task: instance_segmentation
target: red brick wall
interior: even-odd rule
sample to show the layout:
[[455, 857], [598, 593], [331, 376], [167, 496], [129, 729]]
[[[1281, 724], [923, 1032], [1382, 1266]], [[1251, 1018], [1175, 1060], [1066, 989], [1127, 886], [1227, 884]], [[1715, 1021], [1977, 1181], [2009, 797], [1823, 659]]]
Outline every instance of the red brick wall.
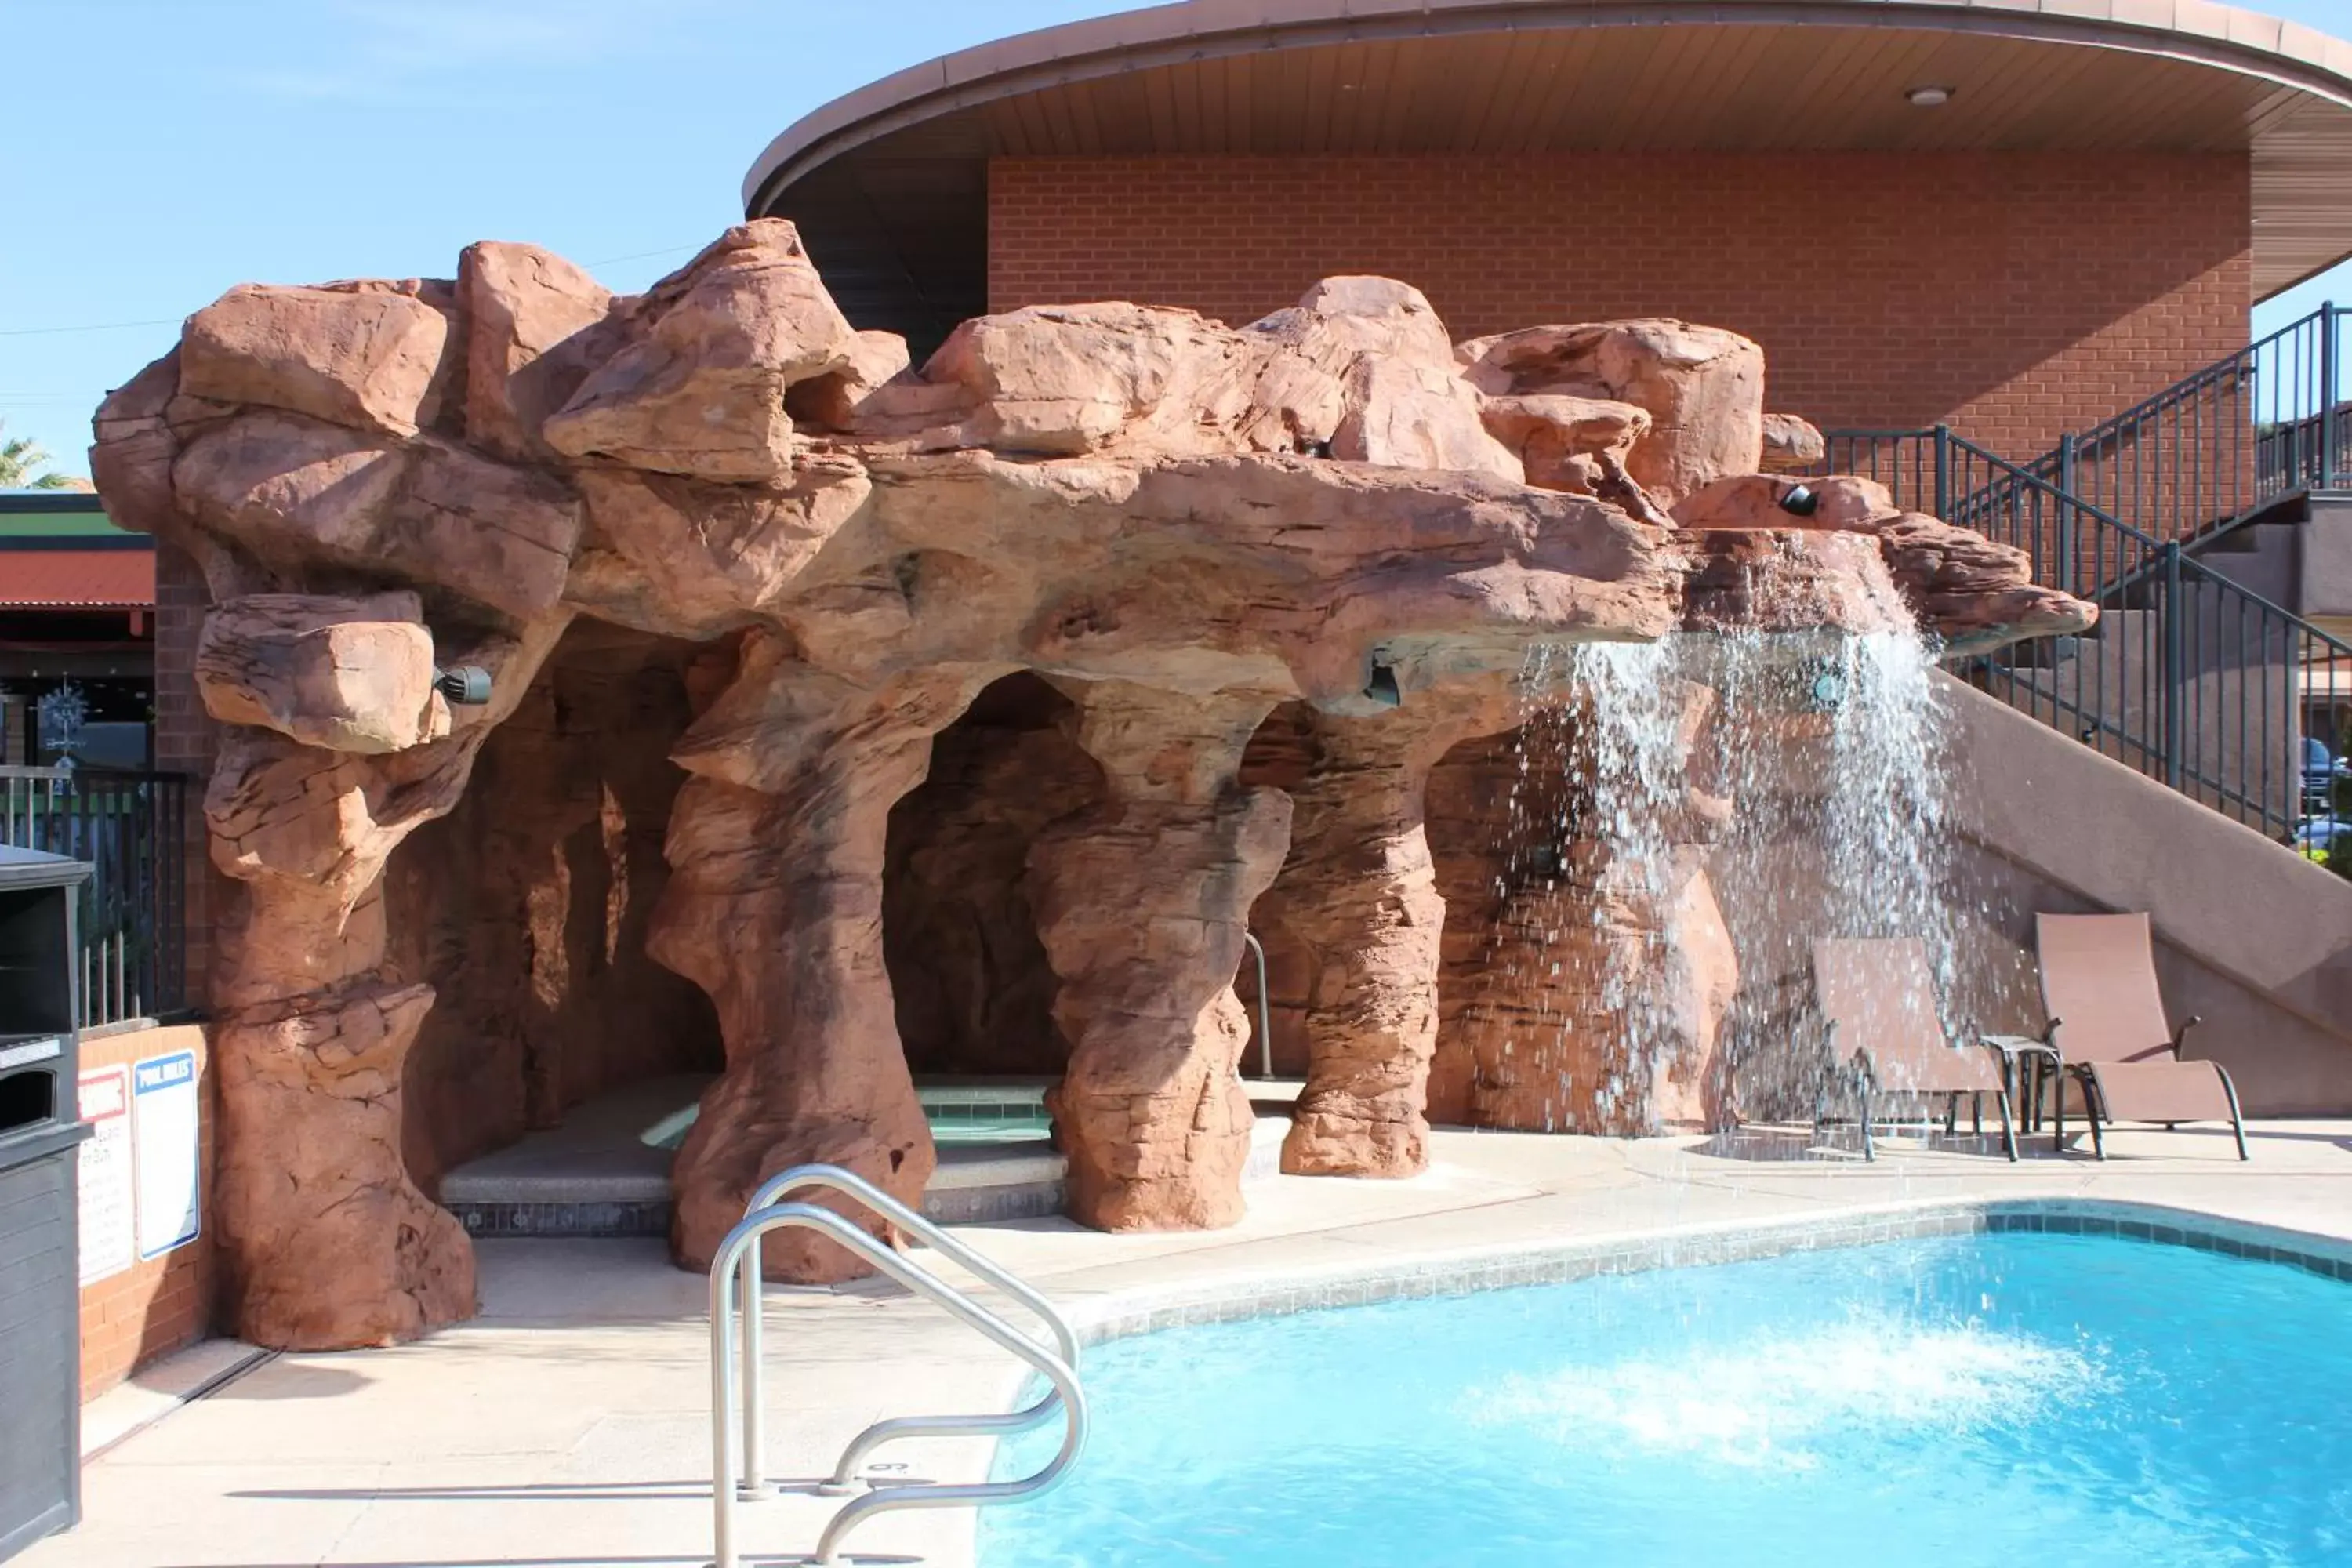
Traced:
[[2063, 431], [2095, 422], [2246, 342], [2251, 305], [2249, 165], [2243, 156], [2208, 154], [1580, 154], [1004, 159], [990, 164], [990, 308], [1113, 298], [1188, 306], [1238, 324], [1289, 303], [1318, 277], [1350, 271], [1390, 274], [1422, 287], [1458, 340], [1537, 323], [1664, 313], [1740, 331], [1765, 345], [1772, 375], [1769, 406], [1831, 426], [1952, 425], [2012, 458], [2038, 455]]
[[187, 1024], [84, 1038], [79, 1064], [84, 1069], [134, 1062], [183, 1050], [195, 1052], [199, 1076], [199, 1178], [205, 1210], [197, 1239], [152, 1260], [139, 1262], [83, 1289], [79, 1298], [82, 1396], [86, 1400], [121, 1382], [137, 1366], [200, 1339], [211, 1331], [217, 1289], [211, 1210], [215, 1093], [205, 1029]]

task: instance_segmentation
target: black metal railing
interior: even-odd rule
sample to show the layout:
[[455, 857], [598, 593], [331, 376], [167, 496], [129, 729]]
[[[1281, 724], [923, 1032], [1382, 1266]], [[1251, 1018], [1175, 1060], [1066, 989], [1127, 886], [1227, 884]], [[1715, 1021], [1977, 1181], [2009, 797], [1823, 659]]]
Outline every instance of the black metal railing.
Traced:
[[2352, 481], [2352, 369], [2344, 357], [2345, 321], [2352, 311], [2329, 304], [2158, 392], [2106, 421], [2068, 437], [2024, 468], [2156, 539], [2192, 543], [2220, 531], [2295, 493], [2338, 489]]
[[2305, 796], [2305, 736], [2352, 734], [2352, 647], [2192, 558], [2179, 542], [2147, 533], [2045, 477], [1942, 428], [1840, 432], [1831, 437], [1822, 470], [1862, 474], [1887, 486], [1897, 505], [1938, 515], [2024, 552], [2037, 580], [2096, 603], [2102, 624], [2088, 636], [2028, 643], [1970, 661], [1964, 673], [1971, 682], [2103, 752], [2275, 838], [2291, 838], [2312, 807]]
[[1929, 429], [1839, 431], [1827, 437], [1825, 458], [1811, 471], [1864, 476], [1886, 486], [1896, 506], [1931, 514], [2023, 550], [2032, 560], [2035, 580], [2086, 597], [2131, 563], [2137, 547], [2127, 526], [2069, 492], [2053, 480], [1977, 445], [1942, 425]]
[[[2352, 488], [2352, 359], [2347, 361], [2346, 322], [2352, 310], [2328, 304], [2084, 431], [2070, 434], [2036, 458], [2012, 463], [1955, 435], [1949, 428], [1843, 430], [1829, 433], [1827, 459], [1816, 471], [1864, 475], [1887, 485], [1898, 503], [1965, 525], [2019, 505], [2031, 479], [2153, 540], [2199, 544], [2293, 495]], [[2048, 557], [2053, 574], [2041, 580], [2074, 593], [2095, 593], [2116, 581], [2092, 550]], [[2145, 573], [2155, 564], [2126, 550], [2120, 570]]]
[[145, 1017], [165, 1018], [188, 1011], [186, 874], [189, 777], [181, 773], [110, 772], [76, 767], [0, 767], [0, 844], [60, 855], [90, 863], [94, 871], [82, 890], [79, 916], [81, 1027]]
[[2103, 595], [2101, 626], [2090, 636], [2021, 646], [1975, 660], [1965, 674], [1973, 684], [2106, 754], [2274, 839], [2290, 840], [2314, 808], [2307, 797], [2305, 736], [2341, 729], [2352, 700], [2352, 647], [2196, 562], [2177, 542], [2150, 541], [2127, 588]]

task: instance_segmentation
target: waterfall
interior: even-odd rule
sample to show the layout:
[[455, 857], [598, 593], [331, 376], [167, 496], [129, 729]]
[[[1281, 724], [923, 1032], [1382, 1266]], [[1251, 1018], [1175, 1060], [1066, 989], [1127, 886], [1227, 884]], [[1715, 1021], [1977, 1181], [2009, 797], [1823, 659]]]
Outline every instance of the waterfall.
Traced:
[[[1946, 789], [1945, 726], [1930, 645], [1909, 630], [1826, 638], [1751, 633], [1674, 636], [1654, 644], [1581, 644], [1535, 649], [1524, 671], [1528, 719], [1517, 733], [1517, 777], [1502, 814], [1493, 1002], [1486, 1010], [1489, 1077], [1516, 1086], [1514, 1125], [1583, 1131], [1645, 1131], [1666, 1107], [1689, 1115], [1698, 1089], [1681, 1080], [1699, 1046], [1695, 998], [1706, 991], [1710, 910], [1694, 908], [1696, 872], [1706, 871], [1738, 962], [1742, 986], [1726, 1029], [1723, 1071], [1745, 1076], [1735, 1090], [1746, 1113], [1808, 1113], [1822, 1058], [1802, 1036], [1812, 941], [1827, 937], [1918, 937], [1926, 946], [1947, 1028], [1952, 1027], [1960, 942]], [[1705, 807], [1728, 798], [1729, 818]]]

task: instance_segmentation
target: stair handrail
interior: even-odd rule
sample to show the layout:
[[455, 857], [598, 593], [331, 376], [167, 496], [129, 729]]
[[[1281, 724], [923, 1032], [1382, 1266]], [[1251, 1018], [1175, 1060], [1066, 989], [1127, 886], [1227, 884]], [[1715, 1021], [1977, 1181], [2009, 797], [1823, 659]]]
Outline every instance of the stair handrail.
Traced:
[[[2295, 492], [2352, 484], [2352, 396], [2347, 396], [2343, 326], [2352, 310], [2330, 302], [2200, 367], [2109, 417], [2060, 437], [2055, 447], [2021, 463], [2004, 460], [1939, 426], [1924, 430], [1843, 429], [1828, 432], [1831, 462], [1814, 465], [1815, 472], [1855, 472], [1887, 479], [1901, 499], [1955, 523], [1989, 510], [2022, 477], [2037, 479], [2115, 523], [2153, 539], [2200, 544], [2221, 536]], [[2126, 499], [2147, 501], [2185, 522], [2181, 527], [2143, 526], [2126, 521]], [[2077, 584], [2070, 559], [2056, 586], [2097, 598], [2118, 587], [2123, 574]], [[1979, 486], [1960, 482], [1971, 456], [1994, 468], [1994, 478]], [[1834, 460], [1841, 450], [1867, 459], [1841, 465]], [[2232, 399], [2207, 417], [2206, 400]]]
[[[811, 1163], [774, 1173], [755, 1187], [745, 1206], [747, 1217], [797, 1192], [821, 1188], [848, 1195], [1029, 1310], [1045, 1325], [1060, 1360], [1074, 1370], [1080, 1366], [1081, 1346], [1077, 1334], [1056, 1308], [1033, 1288], [866, 1179], [841, 1166]], [[1057, 1407], [1057, 1395], [1050, 1390], [1028, 1406], [1011, 1412], [947, 1416], [890, 1417], [870, 1424], [846, 1445], [820, 1490], [837, 1494], [850, 1489], [858, 1463], [887, 1442], [919, 1436], [988, 1433], [1011, 1436], [1045, 1425]], [[739, 1308], [742, 1352], [742, 1468], [737, 1496], [751, 1501], [772, 1494], [764, 1473], [763, 1321], [760, 1308], [761, 1273], [756, 1268], [742, 1270]]]
[[[2352, 678], [2352, 646], [2187, 554], [2180, 542], [2162, 540], [2024, 465], [2015, 464], [1941, 426], [1928, 429], [1836, 432], [1819, 471], [1842, 471], [1839, 457], [1860, 457], [1852, 467], [1884, 478], [1900, 503], [1923, 509], [2026, 551], [2036, 580], [2072, 591], [2110, 612], [2152, 609], [2158, 617], [2146, 633], [2080, 643], [2071, 685], [2058, 665], [2015, 664], [1999, 652], [1964, 661], [1969, 679], [2054, 726], [2273, 837], [2288, 837], [2303, 815], [2296, 749], [2312, 674]], [[2255, 669], [2278, 670], [2291, 690], [2266, 685]], [[2218, 692], [2202, 680], [2209, 674], [2232, 677]]]
[[[2096, 660], [2095, 681], [2077, 664], [2071, 699], [2053, 665], [2046, 680], [2033, 665], [2013, 666], [1998, 654], [1980, 656], [1969, 666], [1974, 682], [2103, 752], [2113, 742], [2124, 762], [2273, 839], [2288, 838], [2305, 815], [2300, 716], [2311, 676], [2324, 670], [2331, 690], [2340, 679], [2352, 683], [2352, 646], [2188, 555], [2178, 542], [2168, 542], [2108, 593], [2121, 610], [2136, 609], [2129, 597], [2144, 592], [2155, 598], [2148, 642], [2138, 649], [2139, 712], [2133, 712], [2135, 645], [2124, 640], [2110, 661], [2105, 637], [2093, 638], [2075, 658]], [[2208, 677], [2235, 680], [2214, 697], [2203, 683]], [[2286, 689], [2273, 688], [2258, 671], [2275, 671]]]
[[2084, 500], [2096, 498], [2111, 513], [2121, 514], [2126, 494], [2172, 514], [2181, 525], [2145, 531], [2188, 543], [2202, 543], [2223, 534], [2297, 491], [2332, 489], [2352, 478], [2352, 402], [2344, 394], [2343, 321], [2352, 311], [2330, 302], [2214, 361], [2105, 419], [2062, 437], [2056, 447], [2022, 465]]
[[[1886, 484], [1896, 505], [1926, 511], [2025, 551], [2038, 580], [2086, 597], [2099, 597], [2100, 590], [2076, 587], [2078, 530], [2084, 521], [2114, 536], [2115, 544], [2158, 551], [2162, 542], [2029, 466], [2015, 463], [1939, 424], [1927, 428], [1838, 430], [1831, 433], [1825, 458], [1810, 466], [1808, 471], [1822, 476], [1853, 474]], [[2026, 542], [2003, 538], [1996, 529], [2005, 508], [2022, 510], [2021, 496], [2047, 506], [2055, 538], [2046, 542], [2038, 533]], [[1854, 458], [1853, 443], [1866, 443], [1867, 460], [1841, 465], [1840, 457]], [[1974, 484], [1961, 482], [1979, 473], [1988, 477]]]
[[907, 1509], [1000, 1503], [1040, 1495], [1061, 1482], [1083, 1449], [1087, 1431], [1087, 1406], [1076, 1373], [1064, 1359], [835, 1211], [803, 1203], [781, 1203], [757, 1208], [733, 1226], [716, 1252], [710, 1273], [712, 1426], [713, 1568], [740, 1568], [733, 1522], [738, 1500], [732, 1440], [738, 1384], [733, 1355], [737, 1336], [731, 1319], [747, 1254], [772, 1230], [798, 1227], [820, 1234], [1022, 1360], [1047, 1381], [1067, 1423], [1063, 1443], [1050, 1462], [1029, 1477], [1006, 1481], [906, 1485], [878, 1489], [853, 1498], [835, 1514], [821, 1534], [812, 1561], [819, 1565], [835, 1563], [840, 1543], [857, 1525], [880, 1513]]
[[[2315, 326], [2324, 333], [2333, 333], [2336, 323], [2347, 311], [2327, 300], [2305, 315], [2242, 347], [2231, 351], [2115, 415], [2073, 435], [2077, 447], [2101, 445], [2116, 439], [2161, 409], [2216, 383], [2259, 374], [2259, 360], [2263, 351], [2294, 339], [2297, 334]], [[2057, 447], [2032, 459], [2033, 468], [2058, 458]], [[2334, 401], [2331, 385], [2322, 384], [2322, 405]]]

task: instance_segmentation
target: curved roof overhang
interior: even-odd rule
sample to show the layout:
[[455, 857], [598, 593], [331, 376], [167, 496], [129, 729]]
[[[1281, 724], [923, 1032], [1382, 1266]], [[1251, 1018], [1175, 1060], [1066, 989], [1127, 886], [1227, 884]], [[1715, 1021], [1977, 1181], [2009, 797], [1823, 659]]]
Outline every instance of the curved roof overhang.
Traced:
[[[743, 184], [747, 213], [795, 217], [854, 320], [929, 339], [985, 307], [985, 165], [990, 157], [1060, 154], [1878, 150], [2246, 151], [2253, 162], [2253, 289], [2264, 299], [2352, 255], [2352, 43], [2210, 0], [1188, 0], [1017, 36], [926, 62], [833, 100], [786, 129], [760, 156]], [[1950, 102], [1922, 111], [1905, 98], [1919, 85], [1952, 89]]]

